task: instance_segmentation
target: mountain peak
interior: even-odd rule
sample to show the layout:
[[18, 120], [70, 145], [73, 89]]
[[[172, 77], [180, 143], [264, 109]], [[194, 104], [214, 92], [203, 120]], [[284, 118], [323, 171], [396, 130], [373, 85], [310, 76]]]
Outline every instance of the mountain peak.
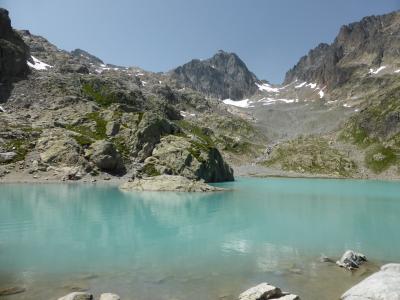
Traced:
[[215, 55], [208, 59], [204, 60], [193, 60], [171, 71], [172, 77], [179, 83], [186, 87], [188, 87], [206, 94], [210, 96], [222, 99], [230, 99], [239, 100], [252, 95], [257, 91], [257, 87], [255, 83], [259, 81], [253, 73], [249, 71], [246, 65], [235, 53], [231, 53], [219, 50]]

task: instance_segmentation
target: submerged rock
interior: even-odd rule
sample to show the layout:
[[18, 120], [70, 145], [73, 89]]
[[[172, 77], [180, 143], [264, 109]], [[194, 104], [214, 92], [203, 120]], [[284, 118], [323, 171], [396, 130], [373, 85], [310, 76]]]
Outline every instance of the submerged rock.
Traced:
[[58, 299], [59, 300], [93, 300], [93, 295], [88, 293], [82, 292], [75, 292], [67, 295]]
[[118, 295], [110, 293], [103, 293], [102, 295], [101, 293], [99, 300], [120, 300], [120, 297]]
[[365, 255], [360, 253], [355, 252], [351, 250], [347, 250], [343, 255], [340, 260], [336, 262], [337, 265], [346, 269], [350, 270], [358, 268], [363, 263], [367, 261], [367, 259]]
[[283, 292], [282, 292], [280, 288], [271, 285], [267, 283], [262, 283], [258, 285], [251, 288], [240, 294], [238, 299], [241, 300], [262, 300], [273, 299], [296, 300], [300, 300], [300, 298], [296, 295]]
[[211, 186], [202, 181], [191, 180], [182, 176], [168, 175], [162, 175], [158, 176], [144, 178], [137, 178], [133, 181], [124, 183], [119, 187], [123, 190], [138, 191], [164, 191], [187, 192], [206, 192], [223, 191], [223, 189]]
[[358, 284], [353, 287], [341, 296], [341, 300], [353, 300], [368, 299], [391, 300], [400, 300], [400, 264], [388, 264], [383, 266], [382, 266], [380, 271], [373, 274]]
[[0, 296], [7, 296], [22, 293], [26, 291], [26, 289], [22, 287], [12, 287], [8, 288], [0, 289]]

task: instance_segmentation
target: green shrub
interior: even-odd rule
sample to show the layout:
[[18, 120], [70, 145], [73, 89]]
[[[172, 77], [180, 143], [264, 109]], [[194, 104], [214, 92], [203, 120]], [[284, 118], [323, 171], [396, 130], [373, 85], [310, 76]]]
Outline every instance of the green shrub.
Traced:
[[365, 156], [365, 162], [367, 166], [371, 170], [376, 173], [380, 173], [388, 169], [391, 165], [395, 164], [397, 160], [397, 156], [395, 152], [392, 148], [388, 147], [384, 147], [383, 145], [375, 145], [366, 151]]

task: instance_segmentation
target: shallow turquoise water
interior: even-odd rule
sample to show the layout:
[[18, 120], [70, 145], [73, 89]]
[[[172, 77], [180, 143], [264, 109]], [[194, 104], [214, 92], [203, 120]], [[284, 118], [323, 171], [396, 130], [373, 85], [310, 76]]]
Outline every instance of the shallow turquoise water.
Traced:
[[[67, 184], [51, 185], [0, 185], [0, 286], [11, 283], [20, 283], [28, 287], [27, 292], [11, 299], [51, 299], [53, 295], [43, 287], [51, 287], [55, 297], [63, 294], [67, 288], [65, 280], [96, 292], [113, 290], [127, 299], [198, 299], [235, 298], [239, 292], [261, 281], [267, 281], [310, 298], [313, 282], [326, 275], [338, 284], [342, 279], [334, 280], [332, 276], [345, 276], [342, 289], [347, 287], [349, 279], [334, 267], [326, 268], [317, 262], [321, 253], [336, 258], [348, 248], [361, 251], [374, 261], [400, 261], [400, 184], [393, 182], [305, 179], [259, 179], [241, 178], [237, 182], [218, 184], [233, 191], [207, 194], [167, 193], [123, 193], [115, 187]], [[87, 278], [81, 274], [96, 274]]]

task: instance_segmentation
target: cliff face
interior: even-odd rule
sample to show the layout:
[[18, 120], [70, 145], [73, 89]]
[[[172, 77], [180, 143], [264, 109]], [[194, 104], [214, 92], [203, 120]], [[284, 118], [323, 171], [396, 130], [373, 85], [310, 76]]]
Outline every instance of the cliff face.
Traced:
[[0, 7], [0, 81], [2, 84], [0, 87], [0, 102], [3, 102], [7, 96], [10, 88], [10, 84], [14, 81], [24, 77], [28, 74], [29, 70], [27, 63], [29, 56], [29, 50], [17, 32], [12, 29], [8, 11]]
[[256, 82], [258, 82], [257, 76], [250, 72], [245, 64], [236, 54], [220, 51], [211, 58], [206, 60], [193, 60], [186, 64], [175, 69], [170, 73], [173, 79], [183, 86], [191, 88], [207, 95], [222, 99], [226, 99], [241, 100], [254, 94], [257, 90]]
[[321, 85], [326, 85], [330, 88], [336, 87], [344, 83], [361, 69], [378, 68], [384, 65], [396, 65], [400, 64], [400, 12], [398, 11], [386, 15], [365, 17], [360, 22], [356, 22], [348, 25], [342, 26], [338, 35], [331, 45], [325, 44], [321, 44], [311, 51], [305, 56], [290, 70], [286, 73], [285, 84], [292, 82], [296, 79], [300, 81], [315, 82]]

